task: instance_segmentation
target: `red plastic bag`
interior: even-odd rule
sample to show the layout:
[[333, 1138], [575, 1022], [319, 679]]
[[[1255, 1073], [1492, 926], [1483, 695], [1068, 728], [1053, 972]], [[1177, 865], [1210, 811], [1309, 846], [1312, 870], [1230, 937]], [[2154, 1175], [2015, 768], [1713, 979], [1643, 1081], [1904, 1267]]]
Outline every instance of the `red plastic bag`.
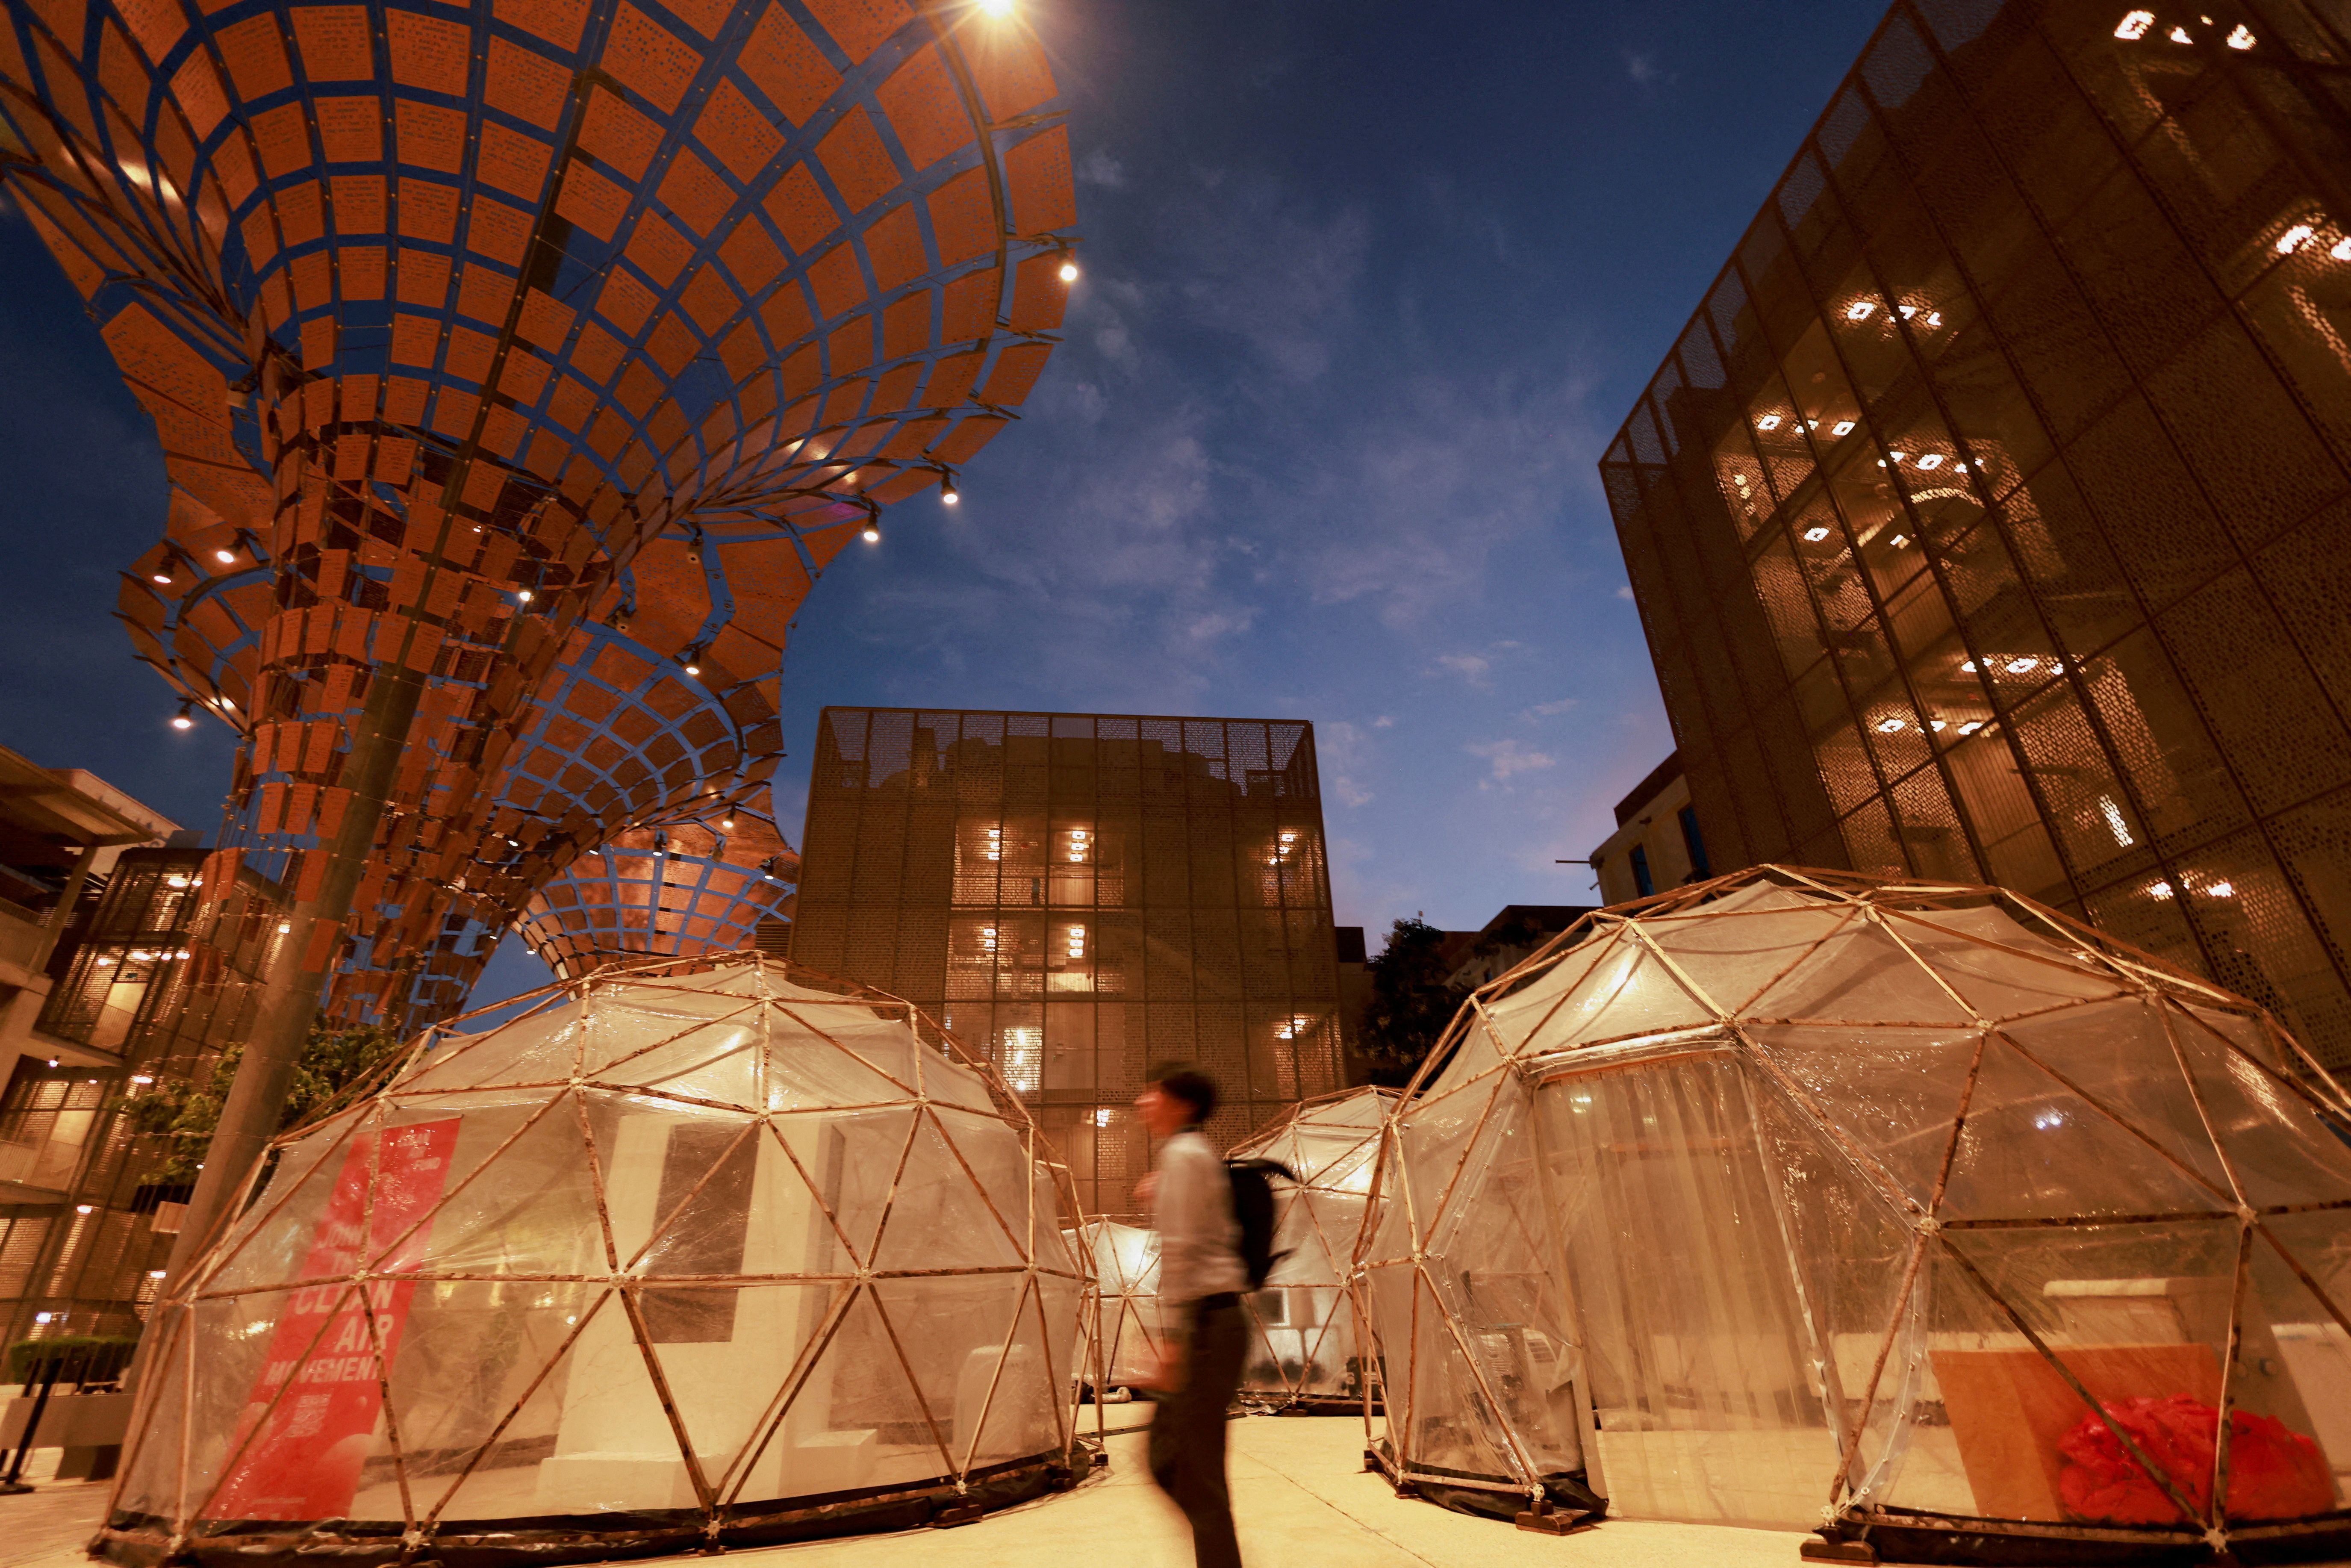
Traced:
[[[2316, 1443], [2270, 1416], [2232, 1411], [2228, 1514], [2236, 1519], [2291, 1518], [2328, 1511], [2335, 1507], [2333, 1475]], [[2179, 1511], [2161, 1486], [2140, 1468], [2105, 1421], [2088, 1415], [2059, 1442], [2067, 1462], [2060, 1479], [2061, 1499], [2069, 1516], [2084, 1521], [2133, 1524], [2183, 1523]], [[2105, 1412], [2170, 1479], [2173, 1486], [2199, 1513], [2210, 1502], [2218, 1409], [2183, 1394], [2162, 1398], [2131, 1397], [2105, 1404]]]

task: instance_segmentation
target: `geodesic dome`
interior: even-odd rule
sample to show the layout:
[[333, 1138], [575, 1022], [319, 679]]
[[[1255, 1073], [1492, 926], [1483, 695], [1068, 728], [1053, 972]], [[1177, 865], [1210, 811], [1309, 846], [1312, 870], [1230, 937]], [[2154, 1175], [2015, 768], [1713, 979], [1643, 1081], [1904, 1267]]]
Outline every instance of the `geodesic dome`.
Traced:
[[1876, 884], [1846, 874], [1761, 868], [1601, 914], [1588, 940], [1543, 952], [1472, 997], [1384, 1149], [1382, 1214], [1364, 1256], [1387, 1373], [1387, 1462], [1403, 1477], [1463, 1472], [1524, 1491], [1578, 1461], [1619, 1513], [1687, 1520], [1809, 1526], [1886, 1561], [2086, 1563], [2314, 1560], [2351, 1547], [2341, 1484], [2351, 1465], [2351, 1127], [2339, 1090], [2261, 1009], [1996, 888]]
[[1087, 1319], [1091, 1341], [1080, 1353], [1079, 1376], [1104, 1390], [1134, 1385], [1156, 1374], [1165, 1336], [1158, 1299], [1160, 1251], [1155, 1230], [1095, 1218], [1068, 1233], [1074, 1246], [1089, 1261], [1095, 1287]]
[[1269, 1158], [1296, 1175], [1295, 1183], [1277, 1182], [1276, 1260], [1264, 1290], [1243, 1298], [1251, 1326], [1250, 1354], [1244, 1368], [1241, 1390], [1298, 1410], [1362, 1411], [1364, 1393], [1357, 1302], [1349, 1283], [1373, 1181], [1381, 1127], [1400, 1093], [1393, 1089], [1365, 1087], [1305, 1100], [1229, 1151], [1229, 1158]]
[[153, 1346], [101, 1553], [129, 1563], [179, 1551], [211, 1563], [287, 1563], [330, 1552], [340, 1561], [572, 1562], [923, 1524], [942, 1510], [1003, 1506], [1068, 1479], [1076, 1454], [1067, 1392], [1084, 1267], [1061, 1237], [1067, 1182], [1001, 1081], [906, 1002], [746, 954], [601, 970], [486, 1033], [422, 1039], [381, 1089], [284, 1140], [266, 1188], [151, 1321]]

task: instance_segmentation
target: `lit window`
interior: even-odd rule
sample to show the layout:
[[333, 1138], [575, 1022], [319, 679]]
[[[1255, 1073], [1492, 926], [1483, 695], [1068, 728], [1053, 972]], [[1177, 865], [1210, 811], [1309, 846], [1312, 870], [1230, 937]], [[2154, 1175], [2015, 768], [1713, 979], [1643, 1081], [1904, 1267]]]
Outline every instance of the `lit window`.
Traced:
[[1097, 1108], [1093, 1113], [1093, 1123], [1098, 1127], [1109, 1127], [1112, 1124], [1113, 1113], [1109, 1107]]
[[2146, 891], [2149, 895], [2159, 900], [2170, 900], [2174, 895], [2175, 889], [2168, 881], [2159, 880], [2148, 885]]
[[1905, 305], [1899, 308], [1903, 319], [1907, 320], [1916, 317], [1917, 310], [1916, 307]]
[[1983, 721], [1968, 721], [1959, 726], [1959, 733], [1963, 736], [1971, 735], [1983, 727]]
[[2131, 847], [2136, 841], [2129, 830], [2125, 816], [2117, 803], [2110, 797], [2101, 795], [2098, 802], [2099, 810], [2119, 847]]
[[1802, 538], [1808, 542], [1819, 542], [1828, 538], [1830, 530], [1826, 527], [1816, 526], [1803, 532]]
[[2346, 237], [2335, 244], [2328, 252], [2329, 257], [2341, 261], [2351, 261], [2351, 237]]
[[2013, 674], [2023, 674], [2031, 672], [2040, 664], [2036, 657], [2023, 656], [2010, 661], [2003, 667], [2007, 673]]
[[1947, 727], [1947, 722], [1940, 720], [1930, 721], [1929, 727], [1932, 731], [1939, 733]]
[[1898, 465], [1907, 459], [1909, 455], [1907, 452], [1899, 450], [1890, 452], [1889, 456], [1892, 463]]
[[1848, 307], [1845, 315], [1847, 319], [1855, 321], [1865, 320], [1876, 308], [1875, 302], [1867, 300], [1856, 300]]
[[1842, 437], [1850, 434], [1857, 427], [1855, 422], [1848, 420], [1837, 422], [1833, 427], [1832, 435], [1837, 437]]
[[2184, 27], [2176, 26], [2168, 35], [2170, 41], [2184, 45], [2192, 44], [2192, 39]]
[[1939, 466], [1944, 460], [1943, 455], [1937, 453], [1929, 453], [1919, 455], [1917, 465], [1923, 470], [1930, 470]]
[[1035, 1092], [1040, 1086], [1043, 1051], [1041, 1027], [1009, 1027], [1002, 1030], [998, 1054], [998, 1066], [1009, 1087], [1018, 1092]]
[[1880, 721], [1876, 727], [1881, 733], [1894, 733], [1903, 730], [1906, 727], [1906, 721], [1899, 718], [1889, 717]]
[[1938, 310], [1929, 314], [1927, 320], [1927, 326], [1930, 328], [1939, 328], [1943, 323]]
[[2206, 891], [2212, 896], [2221, 898], [2230, 898], [2235, 895], [2235, 890], [2232, 883], [2227, 881], [2212, 883]]
[[2126, 40], [2137, 40], [2144, 37], [2155, 21], [2154, 12], [2146, 10], [2135, 10], [2128, 12], [2115, 30], [2114, 37]]
[[1782, 417], [1775, 413], [1762, 416], [1756, 421], [1756, 428], [1761, 431], [1771, 431], [1779, 428], [1782, 422]]
[[1959, 669], [1965, 673], [1974, 673], [1979, 669], [1976, 662], [1970, 659], [1962, 663]]
[[2252, 48], [2258, 40], [2244, 25], [2239, 24], [2227, 37], [2225, 41], [2231, 49], [2243, 50]]
[[1910, 542], [1906, 534], [1896, 534], [1889, 541], [1892, 547], [1897, 549], [1907, 548]]
[[2313, 237], [2315, 232], [2314, 226], [2308, 224], [2296, 224], [2286, 230], [2275, 243], [2275, 249], [2280, 254], [2291, 254], [2304, 246]]

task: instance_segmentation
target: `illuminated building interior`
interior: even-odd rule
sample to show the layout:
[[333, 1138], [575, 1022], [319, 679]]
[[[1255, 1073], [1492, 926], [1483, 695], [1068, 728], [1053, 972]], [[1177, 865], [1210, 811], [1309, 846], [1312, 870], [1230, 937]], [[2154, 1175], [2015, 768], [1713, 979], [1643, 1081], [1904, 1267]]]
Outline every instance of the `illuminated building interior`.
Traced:
[[2351, 1062], [2351, 589], [2340, 544], [2351, 479], [2351, 117], [2339, 90], [2344, 21], [2295, 4], [2175, 13], [2070, 1], [1994, 10], [1897, 4], [1763, 208], [1606, 455], [1603, 471], [1695, 806], [1718, 867], [1780, 861], [2014, 887], [2270, 1006], [2329, 1062]]
[[996, 1065], [1069, 1162], [1088, 1215], [1133, 1213], [1133, 1186], [1149, 1168], [1148, 1139], [1130, 1106], [1153, 1062], [1187, 1060], [1218, 1080], [1225, 1097], [1208, 1135], [1228, 1145], [1297, 1100], [1340, 1087], [1334, 946], [1311, 727], [1304, 723], [1099, 716], [828, 708], [820, 720], [791, 951], [795, 960], [875, 986], [943, 1013], [946, 1026]]

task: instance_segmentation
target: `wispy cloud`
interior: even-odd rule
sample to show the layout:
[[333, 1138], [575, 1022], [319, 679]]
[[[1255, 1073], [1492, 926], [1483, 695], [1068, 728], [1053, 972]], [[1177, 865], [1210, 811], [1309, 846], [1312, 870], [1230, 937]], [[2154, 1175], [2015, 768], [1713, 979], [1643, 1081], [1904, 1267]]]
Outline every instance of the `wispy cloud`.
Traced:
[[1669, 85], [1678, 78], [1678, 73], [1666, 72], [1659, 68], [1655, 52], [1627, 50], [1622, 52], [1628, 77], [1638, 87], [1646, 90], [1663, 85]]
[[1474, 685], [1482, 687], [1489, 684], [1484, 679], [1492, 667], [1490, 659], [1476, 654], [1457, 653], [1438, 655], [1433, 662], [1437, 669], [1460, 677]]
[[1310, 198], [1265, 172], [1199, 172], [1188, 200], [1178, 201], [1167, 215], [1180, 229], [1181, 297], [1186, 314], [1198, 325], [1236, 337], [1240, 348], [1285, 382], [1314, 382], [1329, 369], [1336, 341], [1352, 323], [1357, 305], [1357, 287], [1370, 238], [1370, 220], [1359, 207], [1317, 213]]
[[1123, 190], [1128, 182], [1123, 164], [1104, 148], [1098, 146], [1089, 151], [1076, 166], [1075, 173], [1078, 183], [1113, 190]]
[[1583, 699], [1571, 696], [1532, 706], [1525, 711], [1528, 716], [1556, 716], [1570, 711], [1580, 706]]
[[1362, 808], [1375, 800], [1374, 793], [1357, 779], [1370, 758], [1368, 737], [1360, 727], [1347, 721], [1334, 721], [1318, 727], [1318, 757], [1326, 788], [1347, 808]]
[[1488, 784], [1508, 789], [1510, 779], [1517, 774], [1550, 768], [1556, 765], [1556, 759], [1546, 753], [1528, 748], [1512, 737], [1487, 743], [1472, 743], [1463, 747], [1466, 751], [1487, 761], [1489, 768]]

